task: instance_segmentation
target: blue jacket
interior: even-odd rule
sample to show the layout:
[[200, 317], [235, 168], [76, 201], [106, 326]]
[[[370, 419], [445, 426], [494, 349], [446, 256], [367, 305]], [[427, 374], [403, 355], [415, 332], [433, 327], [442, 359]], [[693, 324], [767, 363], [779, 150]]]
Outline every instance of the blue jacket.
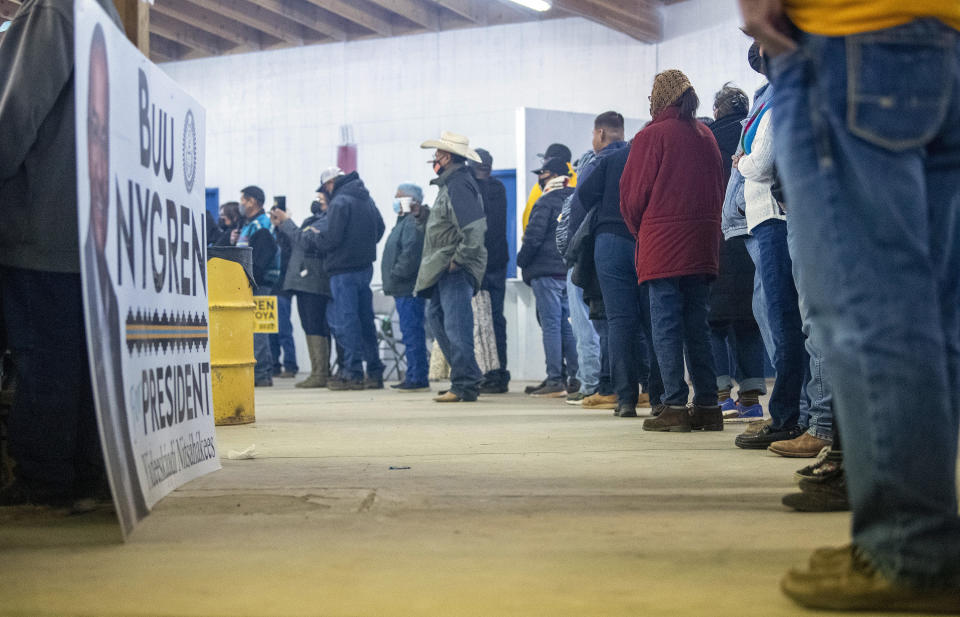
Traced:
[[329, 275], [358, 271], [370, 266], [377, 259], [376, 246], [385, 232], [384, 222], [368, 191], [356, 171], [336, 179], [327, 213], [328, 229], [316, 235], [315, 247], [325, 254], [325, 266]]
[[[575, 235], [587, 214], [579, 198], [578, 193], [574, 192], [565, 202], [562, 209], [560, 222], [557, 228], [557, 244], [562, 256], [566, 256], [569, 240]], [[588, 152], [581, 158], [577, 167], [578, 179], [578, 185], [586, 181], [602, 160], [629, 146], [626, 141], [618, 141], [607, 145], [598, 153]]]
[[[746, 206], [744, 195], [744, 179], [738, 170], [733, 168], [726, 188], [726, 192], [722, 209], [721, 228], [725, 240], [748, 234], [745, 212]], [[753, 108], [751, 113], [761, 105], [771, 100], [773, 93], [772, 88], [767, 84], [758, 89], [755, 95]], [[737, 153], [742, 151], [739, 147]]]

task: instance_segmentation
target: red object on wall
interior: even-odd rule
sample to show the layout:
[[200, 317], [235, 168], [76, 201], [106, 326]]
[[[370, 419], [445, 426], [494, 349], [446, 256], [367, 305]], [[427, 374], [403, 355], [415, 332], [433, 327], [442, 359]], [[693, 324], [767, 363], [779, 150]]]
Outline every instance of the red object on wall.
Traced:
[[343, 172], [348, 174], [357, 170], [357, 146], [354, 144], [338, 145], [337, 161], [337, 165]]

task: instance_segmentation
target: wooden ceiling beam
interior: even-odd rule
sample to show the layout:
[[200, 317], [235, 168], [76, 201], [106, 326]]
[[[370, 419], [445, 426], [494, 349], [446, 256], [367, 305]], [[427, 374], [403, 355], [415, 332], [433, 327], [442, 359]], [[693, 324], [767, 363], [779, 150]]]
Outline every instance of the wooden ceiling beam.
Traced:
[[215, 11], [211, 11], [187, 0], [157, 0], [151, 10], [155, 13], [160, 13], [187, 23], [216, 36], [231, 42], [238, 46], [230, 51], [247, 51], [258, 50], [278, 43], [281, 39], [273, 37], [261, 31], [223, 16]]
[[307, 42], [312, 42], [311, 37], [304, 26], [272, 12], [254, 2], [246, 0], [193, 0], [194, 3], [207, 9], [216, 12], [248, 26], [266, 33], [273, 37], [295, 45], [302, 45]]
[[644, 5], [640, 7], [642, 16], [631, 19], [625, 19], [620, 13], [613, 11], [606, 7], [587, 0], [553, 0], [554, 6], [628, 35], [643, 42], [651, 43], [660, 41], [662, 37], [662, 28], [659, 17], [659, 13], [655, 7]]
[[345, 41], [348, 37], [346, 30], [333, 22], [311, 2], [303, 2], [296, 4], [287, 0], [255, 0], [257, 4], [275, 13], [300, 24], [316, 32], [322, 36], [331, 38], [338, 41]]
[[369, 4], [361, 6], [358, 0], [352, 0], [348, 2], [344, 0], [308, 0], [311, 4], [337, 15], [366, 29], [387, 37], [393, 35], [393, 27], [388, 15], [378, 7]]
[[434, 0], [435, 3], [478, 25], [487, 25], [487, 16], [485, 11], [486, 5], [479, 4], [474, 0]]
[[209, 55], [218, 55], [234, 47], [233, 43], [222, 39], [182, 21], [160, 13], [154, 13], [151, 18], [151, 31], [186, 46]]
[[440, 31], [440, 18], [438, 6], [425, 0], [369, 0], [375, 4], [431, 31]]
[[151, 51], [163, 56], [173, 61], [182, 59], [189, 50], [189, 49], [174, 41], [169, 40], [161, 35], [151, 32], [149, 38]]

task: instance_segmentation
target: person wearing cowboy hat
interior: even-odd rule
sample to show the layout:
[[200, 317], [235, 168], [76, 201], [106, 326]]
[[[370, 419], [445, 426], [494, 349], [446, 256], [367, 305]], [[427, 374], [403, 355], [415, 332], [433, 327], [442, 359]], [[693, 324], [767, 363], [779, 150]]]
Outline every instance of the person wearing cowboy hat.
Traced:
[[438, 140], [427, 140], [420, 147], [424, 149], [435, 149], [434, 159], [429, 161], [438, 177], [430, 182], [440, 188], [426, 225], [423, 254], [415, 288], [416, 295], [430, 298], [427, 317], [432, 331], [451, 368], [451, 388], [433, 400], [439, 402], [471, 402], [477, 399], [482, 375], [474, 354], [472, 297], [481, 286], [487, 263], [487, 251], [485, 247], [486, 218], [479, 187], [466, 165], [467, 160], [482, 162], [480, 156], [470, 148], [468, 138], [445, 131]]

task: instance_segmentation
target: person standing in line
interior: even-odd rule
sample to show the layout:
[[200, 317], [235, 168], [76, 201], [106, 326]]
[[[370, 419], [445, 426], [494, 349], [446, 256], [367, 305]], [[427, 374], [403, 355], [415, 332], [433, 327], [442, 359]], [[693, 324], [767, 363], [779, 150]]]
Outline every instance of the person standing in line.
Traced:
[[323, 255], [316, 246], [320, 236], [327, 228], [327, 203], [325, 194], [318, 190], [317, 199], [311, 203], [311, 215], [305, 219], [299, 229], [289, 218], [285, 210], [275, 209], [271, 212], [271, 218], [275, 227], [291, 246], [291, 255], [283, 287], [286, 292], [296, 295], [298, 312], [302, 327], [306, 335], [307, 347], [311, 363], [311, 373], [306, 379], [295, 384], [296, 388], [322, 388], [328, 386], [331, 334], [327, 319], [327, 310], [331, 296], [329, 276], [324, 266]]
[[[580, 389], [568, 395], [567, 404], [591, 406], [586, 400], [594, 400], [595, 395], [608, 398], [612, 393], [609, 372], [609, 347], [606, 335], [606, 319], [591, 321], [589, 307], [585, 298], [585, 292], [573, 282], [574, 265], [576, 261], [568, 252], [572, 240], [580, 229], [587, 214], [575, 192], [566, 198], [557, 227], [557, 246], [569, 267], [566, 284], [569, 302], [570, 320], [577, 346]], [[619, 112], [607, 111], [595, 117], [592, 135], [592, 149], [583, 155], [576, 166], [580, 182], [585, 182], [601, 160], [628, 146], [624, 138], [624, 118]], [[598, 286], [593, 276], [594, 286]]]
[[[752, 309], [755, 278], [755, 267], [745, 246], [745, 225], [742, 234], [733, 235], [721, 243], [719, 275], [712, 285], [709, 302], [711, 335], [711, 343], [717, 375], [718, 399], [726, 421], [740, 422], [763, 419], [763, 410], [758, 398], [766, 392], [764, 369], [765, 346]], [[731, 181], [732, 160], [738, 149], [742, 130], [742, 122], [748, 115], [749, 100], [746, 93], [730, 84], [726, 84], [714, 97], [714, 121], [710, 126], [720, 149], [724, 173], [724, 187], [733, 182], [743, 182], [738, 178]], [[734, 375], [739, 385], [738, 399], [731, 398]]]
[[279, 278], [272, 291], [277, 299], [278, 332], [270, 335], [271, 353], [273, 357], [273, 376], [281, 378], [295, 378], [299, 369], [297, 363], [295, 345], [291, 320], [292, 294], [286, 290], [284, 285], [289, 263], [291, 258], [292, 247], [288, 238], [277, 230], [272, 214], [276, 211], [286, 212], [286, 197], [279, 196], [274, 198], [274, 204], [271, 210], [272, 233], [277, 244], [279, 256]]
[[[723, 168], [717, 143], [709, 129], [695, 118], [700, 101], [688, 78], [680, 70], [667, 70], [656, 75], [650, 99], [651, 123], [635, 136], [620, 183], [621, 209], [626, 226], [636, 235], [636, 270], [639, 282], [649, 288], [653, 341], [664, 389], [657, 416], [644, 421], [644, 431], [723, 430], [723, 419], [717, 400], [717, 386], [707, 320], [710, 283], [718, 273], [721, 209], [723, 194]], [[685, 377], [685, 357], [694, 388], [693, 405], [688, 409], [689, 390]]]
[[[374, 321], [373, 297], [370, 285], [373, 273], [373, 262], [377, 259], [376, 246], [384, 234], [385, 226], [378, 209], [357, 172], [345, 174], [338, 168], [332, 166], [322, 173], [320, 190], [328, 197], [327, 229], [319, 232], [310, 245], [325, 256], [324, 264], [329, 275], [332, 295], [331, 316], [335, 335], [344, 352], [339, 376], [328, 381], [328, 389], [335, 390], [383, 389], [383, 364], [379, 356], [379, 348]], [[363, 370], [366, 362], [366, 378]]]
[[818, 609], [960, 614], [960, 521], [956, 481], [960, 408], [960, 200], [960, 4], [952, 0], [907, 3], [893, 0], [802, 2], [795, 0], [740, 0], [747, 30], [770, 54], [777, 115], [773, 119], [777, 163], [783, 182], [790, 223], [796, 230], [797, 285], [809, 303], [812, 337], [831, 362], [836, 416], [841, 428], [849, 500], [852, 510], [852, 544], [815, 551], [804, 568], [791, 569], [781, 581], [782, 592], [803, 606]]
[[394, 297], [404, 346], [407, 369], [403, 381], [390, 387], [401, 392], [429, 392], [429, 368], [426, 344], [425, 321], [426, 299], [413, 295], [423, 251], [425, 225], [430, 211], [422, 204], [423, 192], [421, 187], [412, 183], [403, 183], [397, 187], [394, 203], [394, 210], [398, 216], [397, 223], [387, 238], [381, 261], [381, 270], [384, 295]]
[[[572, 152], [565, 144], [555, 143], [549, 145], [545, 152], [537, 155], [541, 162], [541, 167], [548, 159], [557, 158], [564, 162], [567, 165], [570, 176], [569, 186], [577, 187], [578, 176], [571, 163], [572, 159]], [[537, 182], [532, 188], [529, 194], [525, 207], [522, 220], [524, 231], [528, 223], [533, 206], [542, 194], [542, 189]]]
[[482, 374], [476, 361], [473, 332], [474, 323], [471, 299], [480, 288], [486, 268], [487, 252], [485, 245], [486, 221], [479, 187], [466, 165], [467, 160], [482, 162], [478, 154], [470, 148], [467, 137], [444, 131], [439, 139], [425, 141], [420, 148], [435, 149], [434, 159], [430, 162], [437, 177], [430, 182], [440, 188], [426, 225], [423, 254], [415, 288], [416, 295], [429, 298], [428, 315], [431, 330], [450, 366], [451, 388], [433, 400], [440, 403], [472, 402], [477, 400]]
[[487, 150], [477, 148], [476, 153], [482, 159], [480, 163], [468, 160], [467, 164], [473, 174], [481, 193], [487, 224], [487, 230], [485, 236], [485, 245], [488, 255], [487, 267], [483, 278], [482, 289], [490, 294], [491, 310], [494, 334], [500, 367], [486, 372], [479, 391], [484, 394], [506, 393], [509, 389], [510, 374], [507, 368], [507, 348], [506, 321], [504, 315], [504, 306], [509, 252], [507, 234], [507, 203], [506, 188], [500, 180], [491, 176], [493, 158]]
[[[244, 219], [241, 229], [233, 231], [232, 240], [237, 247], [251, 247], [253, 252], [253, 274], [257, 286], [254, 290], [254, 296], [270, 295], [274, 284], [279, 280], [279, 266], [277, 258], [277, 246], [271, 231], [271, 222], [264, 209], [265, 194], [261, 188], [251, 185], [241, 190], [240, 206]], [[273, 361], [268, 334], [254, 333], [255, 375], [255, 387], [272, 387]]]
[[[570, 324], [568, 300], [566, 288], [566, 266], [556, 244], [556, 228], [564, 201], [575, 191], [567, 185], [569, 178], [566, 165], [558, 159], [549, 159], [541, 169], [536, 170], [543, 194], [534, 206], [524, 235], [516, 263], [522, 268], [523, 280], [532, 287], [536, 301], [536, 310], [540, 322], [547, 374], [546, 379], [538, 386], [528, 391], [533, 397], [563, 397], [579, 390], [579, 383], [574, 376], [579, 371], [576, 344]], [[569, 375], [569, 385], [564, 377]]]

